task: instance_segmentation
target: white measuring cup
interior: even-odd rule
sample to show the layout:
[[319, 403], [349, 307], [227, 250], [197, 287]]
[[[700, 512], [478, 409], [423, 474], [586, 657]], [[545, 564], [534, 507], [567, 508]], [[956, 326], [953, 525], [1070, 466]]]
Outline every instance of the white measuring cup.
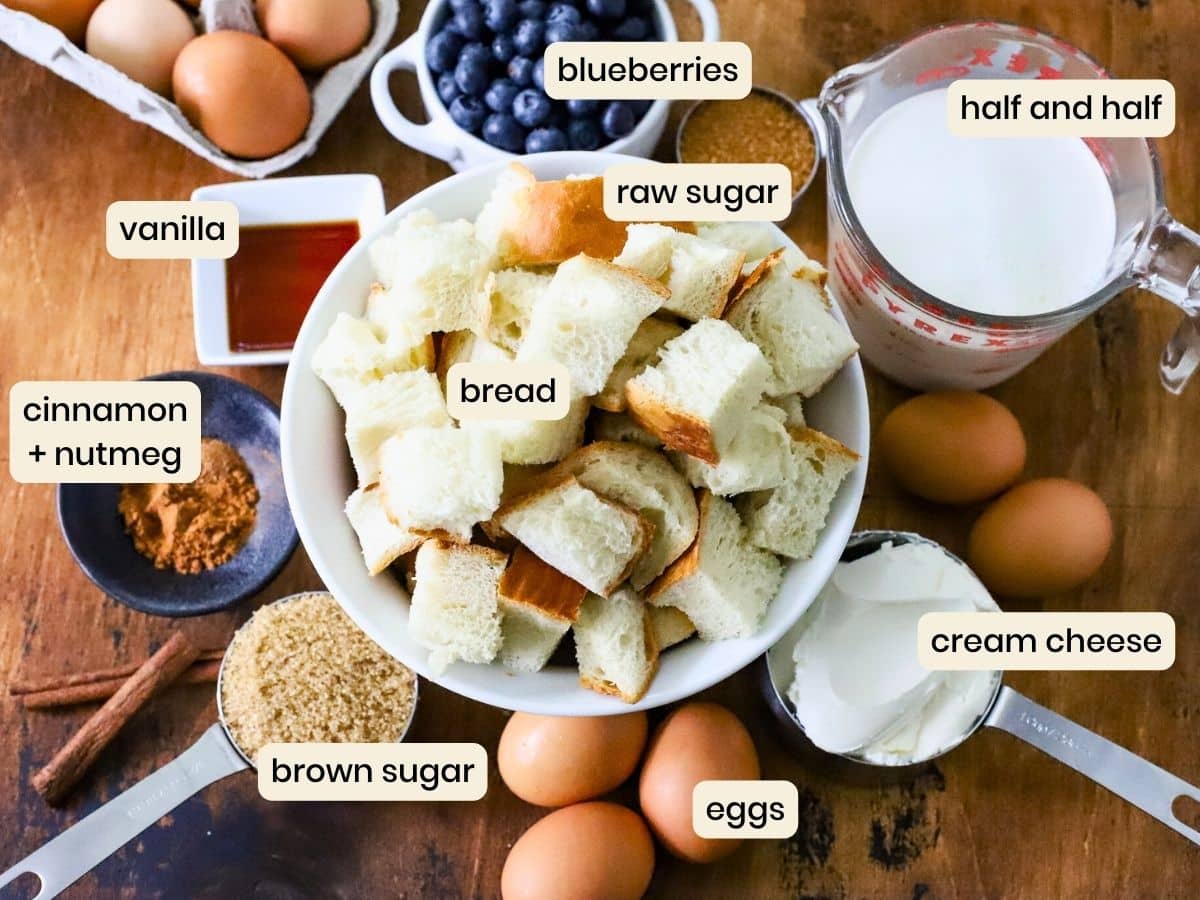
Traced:
[[[905, 779], [920, 772], [925, 763], [940, 758], [986, 727], [1005, 731], [1058, 760], [1142, 810], [1199, 846], [1200, 832], [1179, 820], [1172, 808], [1178, 798], [1188, 798], [1200, 804], [1200, 789], [1128, 750], [1029, 699], [1003, 684], [1002, 672], [996, 671], [989, 701], [969, 728], [926, 757], [893, 764], [868, 758], [855, 751], [836, 753], [819, 748], [808, 739], [786, 693], [795, 672], [791, 654], [805, 624], [803, 619], [761, 660], [760, 682], [770, 710], [793, 748], [812, 759], [835, 761], [838, 772], [856, 781], [871, 780], [870, 773], [887, 773], [887, 780]], [[884, 544], [924, 543], [955, 557], [935, 542], [914, 533], [876, 530], [853, 533], [841, 559], [850, 562], [874, 551]]]
[[888, 377], [919, 390], [981, 389], [1003, 381], [1020, 371], [1075, 325], [1129, 287], [1145, 287], [1179, 307], [1187, 315], [1163, 352], [1160, 365], [1162, 382], [1169, 391], [1179, 393], [1200, 362], [1200, 235], [1175, 221], [1164, 205], [1162, 171], [1153, 141], [1135, 138], [1095, 138], [1085, 142], [1100, 164], [1111, 187], [1117, 218], [1116, 238], [1106, 266], [1104, 281], [1091, 295], [1067, 307], [1042, 314], [999, 316], [975, 312], [926, 292], [899, 273], [871, 242], [851, 203], [847, 182], [846, 161], [868, 127], [887, 109], [916, 94], [945, 87], [958, 79], [1105, 78], [1109, 73], [1082, 52], [1058, 38], [1015, 25], [991, 22], [971, 22], [934, 27], [837, 73], [824, 83], [819, 98], [827, 162], [829, 287], [839, 301], [865, 358]]
[[[227, 776], [253, 767], [253, 762], [237, 744], [227, 726], [221, 700], [226, 655], [219, 672], [216, 692], [219, 723], [210, 726], [195, 743], [176, 758], [93, 812], [0, 875], [0, 890], [25, 874], [35, 874], [41, 882], [33, 900], [55, 897], [169, 812], [210, 784]], [[303, 593], [281, 598], [273, 603], [284, 603], [309, 595]], [[403, 740], [413, 717], [411, 713], [404, 729], [396, 740]], [[413, 711], [416, 707], [417, 683], [414, 677]]]

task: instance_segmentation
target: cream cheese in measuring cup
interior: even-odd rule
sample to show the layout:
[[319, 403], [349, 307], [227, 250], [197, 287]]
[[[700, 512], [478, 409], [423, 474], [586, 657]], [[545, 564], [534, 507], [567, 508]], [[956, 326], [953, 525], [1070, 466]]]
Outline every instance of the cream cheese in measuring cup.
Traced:
[[967, 566], [931, 543], [885, 543], [869, 555], [839, 565], [807, 615], [808, 621], [794, 649], [795, 676], [787, 694], [808, 739], [821, 749], [883, 765], [901, 765], [932, 758], [959, 742], [985, 714], [996, 689], [996, 673], [989, 671], [930, 672], [922, 668], [917, 657], [917, 624], [927, 612], [960, 611], [998, 611], [997, 604]]

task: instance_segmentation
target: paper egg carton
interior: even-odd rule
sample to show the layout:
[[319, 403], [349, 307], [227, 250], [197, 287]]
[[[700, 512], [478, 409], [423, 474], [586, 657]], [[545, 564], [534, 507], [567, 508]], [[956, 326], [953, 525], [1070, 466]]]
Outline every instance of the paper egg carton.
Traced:
[[[258, 160], [247, 160], [227, 155], [188, 122], [176, 104], [131, 79], [108, 64], [84, 52], [56, 28], [22, 12], [16, 12], [0, 3], [0, 41], [132, 118], [162, 132], [219, 167], [243, 177], [260, 178], [288, 168], [314, 152], [318, 142], [382, 52], [395, 30], [399, 8], [399, 0], [369, 0], [373, 13], [373, 29], [365, 46], [357, 54], [327, 69], [314, 81], [308, 79], [312, 97], [312, 118], [302, 139], [278, 155]], [[200, 32], [225, 29], [261, 34], [255, 19], [252, 0], [202, 0], [198, 26]]]

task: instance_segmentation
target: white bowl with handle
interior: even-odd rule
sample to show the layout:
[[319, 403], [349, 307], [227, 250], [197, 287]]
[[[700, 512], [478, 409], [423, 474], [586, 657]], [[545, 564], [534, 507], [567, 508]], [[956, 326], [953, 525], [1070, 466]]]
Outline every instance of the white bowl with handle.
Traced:
[[[450, 13], [448, 0], [433, 0], [426, 8], [416, 31], [407, 39], [384, 55], [374, 66], [370, 79], [371, 97], [378, 119], [395, 138], [408, 146], [446, 162], [457, 172], [485, 163], [516, 158], [515, 154], [494, 147], [460, 127], [452, 119], [437, 93], [435, 82], [425, 61], [425, 46], [435, 29]], [[622, 153], [644, 158], [651, 156], [666, 126], [671, 101], [656, 99], [630, 134], [600, 148], [598, 152]], [[388, 78], [396, 71], [412, 72], [416, 75], [423, 104], [429, 118], [426, 124], [415, 123], [399, 111], [391, 95]], [[720, 41], [719, 17], [711, 0], [688, 0], [700, 16], [703, 41]], [[652, 0], [657, 31], [662, 41], [678, 41], [678, 32], [666, 0]]]
[[[342, 509], [357, 484], [345, 442], [343, 414], [329, 391], [311, 370], [312, 355], [340, 311], [361, 317], [374, 275], [367, 248], [371, 242], [417, 209], [428, 209], [442, 219], [475, 218], [507, 161], [500, 161], [449, 177], [420, 192], [389, 213], [381, 224], [352, 248], [330, 275], [313, 303], [294, 346], [282, 397], [281, 454], [286, 489], [299, 535], [319, 576], [352, 619], [388, 652], [442, 687], [488, 705], [549, 715], [606, 715], [656, 707], [693, 695], [748, 665], [776, 643], [808, 608], [836, 565], [853, 529], [865, 485], [869, 439], [868, 405], [863, 370], [856, 355], [804, 409], [809, 423], [862, 454], [862, 461], [841, 487], [812, 558], [788, 565], [779, 594], [770, 604], [759, 632], [750, 638], [709, 643], [693, 639], [666, 651], [647, 694], [635, 706], [581, 687], [575, 667], [552, 666], [535, 673], [512, 673], [497, 663], [481, 666], [458, 661], [438, 675], [429, 670], [427, 651], [408, 636], [409, 597], [400, 578], [390, 571], [371, 577], [366, 570], [355, 534]], [[633, 161], [631, 157], [608, 153], [569, 151], [530, 155], [522, 161], [541, 181], [576, 174], [601, 174], [610, 165]], [[796, 246], [781, 230], [776, 229], [779, 246]]]

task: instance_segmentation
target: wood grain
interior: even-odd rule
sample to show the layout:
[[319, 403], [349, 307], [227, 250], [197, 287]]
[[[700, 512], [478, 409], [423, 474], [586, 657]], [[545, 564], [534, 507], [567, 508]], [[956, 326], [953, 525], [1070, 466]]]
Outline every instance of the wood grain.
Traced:
[[[700, 869], [661, 859], [652, 888], [653, 897], [1006, 898], [1191, 897], [1200, 881], [1200, 853], [1168, 830], [1075, 774], [1001, 733], [983, 733], [908, 785], [849, 785], [794, 759], [771, 730], [751, 672], [741, 672], [708, 694], [743, 715], [757, 739], [767, 777], [793, 779], [801, 791], [803, 824], [795, 839], [751, 844], [720, 865]], [[1178, 399], [1159, 389], [1155, 364], [1178, 314], [1148, 295], [1130, 292], [1084, 322], [1028, 370], [994, 392], [1017, 413], [1030, 439], [1029, 475], [1065, 475], [1089, 483], [1112, 505], [1117, 541], [1101, 573], [1082, 589], [1035, 606], [1067, 610], [1165, 610], [1177, 618], [1179, 658], [1165, 673], [1015, 673], [1013, 687], [1198, 783], [1195, 735], [1200, 713], [1200, 621], [1193, 611], [1200, 547], [1200, 385]], [[230, 176], [0, 46], [0, 379], [125, 378], [194, 366], [187, 264], [112, 260], [104, 253], [104, 210], [115, 199], [175, 199]], [[506, 849], [540, 814], [509, 795], [494, 773], [488, 798], [472, 805], [268, 804], [259, 800], [251, 776], [233, 777], [204, 791], [69, 890], [70, 897], [494, 897]], [[927, 24], [970, 17], [1002, 18], [1053, 31], [1105, 61], [1116, 75], [1170, 78], [1177, 89], [1178, 128], [1160, 143], [1170, 207], [1185, 223], [1200, 224], [1200, 187], [1193, 170], [1200, 133], [1200, 6], [1191, 0], [923, 0], [886, 4], [870, 0], [717, 0], [726, 39], [747, 41], [755, 51], [755, 81], [810, 97], [830, 73]], [[0, 677], [30, 679], [139, 661], [162, 642], [172, 623], [127, 610], [102, 596], [77, 569], [58, 534], [51, 487], [14, 484], [6, 475], [0, 483], [6, 538], [0, 545]], [[138, 715], [102, 755], [65, 810], [49, 811], [27, 782], [86, 716], [86, 711], [24, 712], [11, 697], [0, 702], [0, 865], [4, 867], [186, 747], [215, 719], [212, 688], [178, 686]], [[374, 171], [384, 182], [389, 207], [449, 173], [445, 166], [393, 142], [379, 125], [361, 88], [325, 137], [317, 153], [286, 174]], [[947, 511], [906, 498], [877, 467], [871, 473], [859, 526], [916, 529], [960, 551], [975, 510]], [[493, 753], [506, 715], [425, 685], [413, 733], [415, 740], [478, 740]], [[814, 257], [824, 256], [825, 198], [818, 188], [788, 231]], [[254, 604], [234, 612], [184, 621], [181, 626], [198, 646], [220, 646]], [[320, 585], [301, 551], [256, 602]], [[908, 394], [873, 376], [870, 387], [874, 423]], [[278, 399], [282, 369], [226, 370]], [[404, 3], [397, 41], [414, 30], [422, 4]], [[673, 4], [685, 38], [697, 36], [695, 15], [681, 1]], [[414, 83], [398, 80], [395, 90], [408, 113], [417, 113]]]

